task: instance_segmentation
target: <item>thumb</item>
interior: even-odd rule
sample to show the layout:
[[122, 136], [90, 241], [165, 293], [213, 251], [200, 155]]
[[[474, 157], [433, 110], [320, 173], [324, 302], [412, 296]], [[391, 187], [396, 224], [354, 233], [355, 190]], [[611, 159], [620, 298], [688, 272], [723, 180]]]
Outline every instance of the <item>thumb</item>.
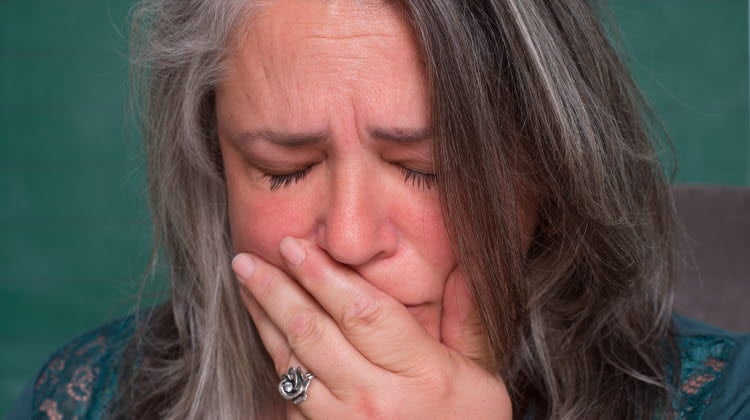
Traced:
[[486, 340], [474, 299], [467, 287], [465, 273], [460, 268], [456, 268], [449, 276], [445, 284], [442, 301], [443, 303], [441, 323], [441, 341], [446, 346], [484, 366], [486, 365]]

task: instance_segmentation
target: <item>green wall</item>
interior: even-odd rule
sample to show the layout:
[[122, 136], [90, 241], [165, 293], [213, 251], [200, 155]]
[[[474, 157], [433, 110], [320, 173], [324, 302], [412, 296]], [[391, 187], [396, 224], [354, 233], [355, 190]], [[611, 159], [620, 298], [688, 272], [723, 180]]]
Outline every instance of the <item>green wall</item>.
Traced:
[[[150, 233], [144, 199], [143, 164], [137, 139], [133, 139], [123, 112], [127, 88], [126, 19], [131, 0], [4, 0], [0, 1], [0, 209], [0, 415], [6, 411], [16, 394], [51, 351], [79, 333], [126, 311], [131, 305], [149, 253]], [[663, 119], [677, 147], [680, 166], [676, 182], [750, 185], [750, 142], [748, 130], [748, 2], [735, 0], [629, 0], [609, 1], [621, 24], [635, 76]]]
[[608, 0], [622, 28], [624, 41], [630, 56], [630, 66], [640, 86], [658, 112], [676, 146], [679, 169], [675, 182], [734, 185], [750, 185], [750, 146], [748, 94], [748, 0]]
[[128, 0], [1, 0], [0, 5], [0, 232], [0, 397], [0, 416], [5, 412], [14, 397], [51, 351], [81, 332], [127, 310], [149, 253], [150, 238], [148, 214], [143, 197], [144, 183], [137, 139], [132, 139], [123, 115], [128, 73], [123, 21], [132, 3]]

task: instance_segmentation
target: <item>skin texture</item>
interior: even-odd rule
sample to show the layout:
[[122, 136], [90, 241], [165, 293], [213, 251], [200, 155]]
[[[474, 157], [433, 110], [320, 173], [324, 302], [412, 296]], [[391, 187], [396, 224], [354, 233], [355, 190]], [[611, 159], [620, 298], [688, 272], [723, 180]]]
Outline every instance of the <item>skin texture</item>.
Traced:
[[[427, 189], [406, 181], [399, 165], [423, 172], [432, 172], [430, 139], [404, 146], [373, 137], [372, 132], [379, 129], [423, 130], [429, 125], [424, 76], [411, 38], [405, 27], [386, 9], [357, 9], [352, 5], [282, 2], [275, 3], [256, 21], [244, 41], [244, 46], [230, 61], [227, 77], [217, 92], [217, 113], [229, 194], [231, 228], [235, 250], [253, 251], [275, 265], [282, 266], [278, 246], [286, 235], [306, 239], [326, 250], [333, 258], [355, 270], [381, 290], [408, 306], [435, 337], [439, 337], [441, 303], [445, 279], [457, 267], [441, 219], [436, 188]], [[261, 130], [291, 133], [327, 133], [319, 144], [292, 148], [278, 146], [264, 140], [241, 140], [241, 133]], [[271, 191], [265, 173], [290, 173], [314, 163], [308, 175], [294, 184]], [[371, 20], [374, 12], [388, 19], [381, 25]]]
[[[236, 40], [237, 49], [227, 60], [227, 72], [216, 93], [218, 131], [227, 184], [230, 225], [236, 256], [232, 265], [242, 285], [243, 298], [279, 373], [296, 364], [316, 374], [307, 401], [297, 407], [289, 404], [288, 417], [329, 418], [452, 418], [510, 418], [510, 402], [502, 380], [481, 368], [475, 361], [481, 358], [482, 337], [444, 226], [436, 188], [431, 188], [432, 156], [430, 136], [407, 142], [393, 140], [427, 132], [429, 112], [425, 77], [411, 33], [393, 9], [364, 2], [293, 0], [272, 2]], [[292, 141], [295, 145], [279, 145], [278, 140]]]

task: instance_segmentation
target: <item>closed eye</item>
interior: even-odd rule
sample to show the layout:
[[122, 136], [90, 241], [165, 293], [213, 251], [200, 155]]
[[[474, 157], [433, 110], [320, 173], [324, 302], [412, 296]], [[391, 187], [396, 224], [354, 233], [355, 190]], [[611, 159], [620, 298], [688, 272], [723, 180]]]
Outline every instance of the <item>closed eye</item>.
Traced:
[[422, 172], [399, 165], [398, 165], [400, 170], [404, 175], [404, 179], [406, 183], [410, 183], [415, 186], [419, 188], [423, 188], [430, 189], [436, 184], [437, 180], [437, 175], [433, 173]]
[[269, 179], [270, 186], [270, 190], [273, 191], [283, 187], [286, 187], [303, 179], [310, 171], [315, 164], [311, 164], [306, 167], [300, 170], [291, 173], [285, 174], [265, 174], [264, 177]]
[[[404, 182], [409, 183], [419, 188], [431, 189], [437, 182], [437, 175], [433, 173], [424, 172], [405, 167], [401, 165], [396, 164], [404, 176]], [[265, 174], [264, 177], [269, 179], [270, 186], [270, 190], [273, 191], [283, 187], [287, 187], [301, 180], [308, 175], [314, 164], [311, 164], [300, 170], [286, 174]]]

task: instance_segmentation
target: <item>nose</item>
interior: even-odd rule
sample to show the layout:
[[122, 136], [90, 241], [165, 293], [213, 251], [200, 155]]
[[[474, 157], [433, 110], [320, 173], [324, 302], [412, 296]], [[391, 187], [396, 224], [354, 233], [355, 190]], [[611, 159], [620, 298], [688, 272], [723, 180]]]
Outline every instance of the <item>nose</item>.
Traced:
[[397, 230], [389, 213], [388, 203], [387, 186], [372, 170], [368, 170], [354, 161], [336, 168], [331, 175], [328, 198], [322, 204], [323, 209], [317, 231], [318, 244], [340, 263], [354, 267], [365, 265], [369, 262], [388, 257], [396, 252], [398, 241]]

